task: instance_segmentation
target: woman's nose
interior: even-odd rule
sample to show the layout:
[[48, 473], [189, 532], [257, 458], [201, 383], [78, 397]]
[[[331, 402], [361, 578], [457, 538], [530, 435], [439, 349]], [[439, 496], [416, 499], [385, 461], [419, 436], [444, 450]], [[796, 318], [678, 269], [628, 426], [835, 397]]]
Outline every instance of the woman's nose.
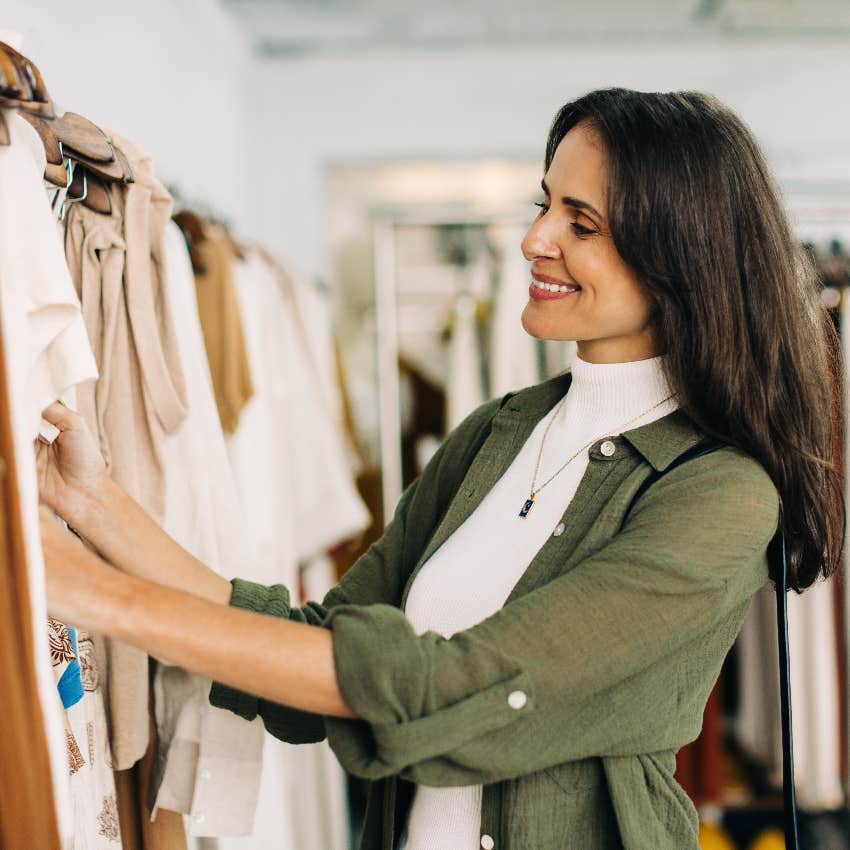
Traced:
[[530, 262], [538, 258], [555, 259], [560, 258], [560, 249], [556, 241], [552, 239], [548, 227], [544, 226], [543, 216], [531, 224], [522, 242], [522, 252], [525, 259]]

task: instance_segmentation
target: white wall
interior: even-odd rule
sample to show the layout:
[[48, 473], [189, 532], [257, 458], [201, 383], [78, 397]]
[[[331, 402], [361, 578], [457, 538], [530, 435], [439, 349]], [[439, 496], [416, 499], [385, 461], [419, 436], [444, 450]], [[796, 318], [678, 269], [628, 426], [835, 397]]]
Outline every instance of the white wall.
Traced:
[[846, 42], [809, 40], [774, 42], [737, 40], [723, 44], [696, 40], [680, 44], [543, 45], [537, 47], [448, 50], [426, 54], [383, 52], [367, 56], [263, 62], [263, 102], [252, 115], [261, 170], [254, 181], [256, 192], [250, 208], [250, 225], [267, 243], [278, 244], [305, 268], [326, 274], [331, 266], [324, 234], [326, 206], [334, 201], [323, 196], [322, 172], [326, 162], [418, 157], [457, 158], [505, 154], [542, 156], [547, 127], [559, 105], [579, 93], [603, 85], [622, 85], [644, 89], [700, 88], [716, 93], [743, 116], [762, 141], [776, 170], [785, 178], [850, 181], [850, 109], [841, 106], [850, 85], [850, 51]]
[[417, 158], [458, 159], [507, 154], [540, 157], [550, 119], [564, 100], [593, 87], [616, 84], [647, 89], [698, 88], [716, 92], [753, 126], [781, 177], [850, 182], [850, 110], [844, 105], [850, 84], [850, 47], [845, 40], [711, 41], [587, 44], [549, 41], [538, 46], [455, 48], [429, 52], [383, 50], [346, 56], [263, 61], [252, 59], [241, 30], [214, 0], [115, 0], [107, 4], [84, 0], [4, 0], [0, 9], [0, 27], [23, 31], [25, 52], [37, 62], [57, 103], [129, 135], [154, 156], [161, 177], [177, 183], [188, 197], [207, 201], [234, 221], [240, 231], [282, 251], [307, 270], [327, 274], [332, 265], [326, 239], [327, 204], [322, 177], [327, 163]]
[[0, 29], [16, 30], [24, 36], [22, 51], [38, 64], [52, 97], [62, 109], [77, 112], [136, 141], [155, 161], [159, 178], [175, 182], [186, 195], [205, 201], [238, 221], [244, 219], [248, 200], [244, 166], [248, 142], [246, 119], [254, 77], [245, 69], [250, 67], [250, 52], [241, 31], [213, 0], [114, 0], [105, 3], [88, 0], [4, 0], [0, 6]]

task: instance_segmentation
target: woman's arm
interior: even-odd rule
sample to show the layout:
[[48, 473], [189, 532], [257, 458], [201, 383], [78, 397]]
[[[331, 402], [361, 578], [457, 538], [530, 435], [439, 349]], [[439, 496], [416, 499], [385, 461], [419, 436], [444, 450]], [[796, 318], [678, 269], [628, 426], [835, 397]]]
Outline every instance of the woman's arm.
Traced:
[[81, 417], [57, 401], [43, 412], [43, 417], [60, 431], [52, 445], [37, 441], [36, 450], [41, 498], [100, 552], [107, 561], [130, 575], [189, 592], [213, 602], [227, 604], [231, 597], [231, 584], [193, 557], [168, 536], [153, 519], [108, 476], [99, 449]]
[[82, 504], [75, 514], [77, 521], [71, 526], [96, 548], [107, 562], [130, 576], [189, 593], [213, 603], [227, 605], [231, 597], [232, 588], [231, 583], [201, 562], [184, 549], [172, 538], [118, 485], [109, 478], [105, 478], [96, 489], [88, 491]]
[[[41, 510], [42, 540], [46, 565], [48, 602], [51, 614], [75, 625], [128, 643], [195, 673], [280, 704], [313, 713], [344, 718], [356, 718], [341, 696], [334, 665], [333, 636], [328, 630], [235, 609], [181, 591], [117, 572], [68, 533], [46, 508]], [[145, 551], [152, 550], [148, 540]]]

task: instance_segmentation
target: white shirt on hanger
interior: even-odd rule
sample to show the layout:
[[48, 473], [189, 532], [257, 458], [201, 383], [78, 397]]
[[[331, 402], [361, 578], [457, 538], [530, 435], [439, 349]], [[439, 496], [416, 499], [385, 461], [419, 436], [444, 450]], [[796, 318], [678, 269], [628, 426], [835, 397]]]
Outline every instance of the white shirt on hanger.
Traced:
[[[187, 393], [188, 416], [175, 432], [164, 439], [165, 497], [164, 530], [200, 561], [225, 576], [243, 575], [247, 568], [245, 528], [216, 407], [195, 296], [194, 276], [184, 238], [176, 224], [169, 222], [166, 234], [166, 277]], [[252, 832], [259, 791], [265, 730], [260, 719], [250, 722], [209, 704], [210, 680], [160, 662], [157, 666], [154, 689], [159, 748], [154, 806], [188, 814], [190, 835], [215, 837], [248, 835]]]
[[71, 839], [75, 826], [68, 785], [68, 767], [61, 705], [52, 671], [47, 640], [44, 571], [38, 515], [38, 488], [32, 443], [38, 434], [42, 410], [77, 385], [98, 376], [76, 295], [43, 184], [45, 153], [36, 131], [14, 111], [2, 111], [10, 136], [10, 145], [0, 147], [0, 317], [2, 322], [16, 463], [29, 575], [37, 681], [45, 720], [60, 832]]

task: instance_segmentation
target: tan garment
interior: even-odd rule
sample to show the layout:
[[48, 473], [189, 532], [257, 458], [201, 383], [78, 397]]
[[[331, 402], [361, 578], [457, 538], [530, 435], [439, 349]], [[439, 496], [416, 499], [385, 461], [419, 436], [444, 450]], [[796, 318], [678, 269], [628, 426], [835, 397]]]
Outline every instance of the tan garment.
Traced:
[[[156, 518], [161, 518], [164, 508], [163, 440], [187, 417], [185, 387], [168, 300], [165, 296], [164, 239], [173, 201], [153, 175], [152, 163], [126, 139], [113, 137], [129, 158], [137, 181], [127, 186], [115, 185], [110, 188], [113, 210], [109, 216], [91, 211], [82, 204], [72, 204], [67, 215], [65, 247], [69, 267], [81, 301], [86, 326], [101, 379], [78, 390], [78, 408], [97, 437], [111, 477]], [[98, 646], [98, 663], [106, 678], [106, 700], [114, 767], [120, 770], [131, 766], [144, 755], [148, 742], [148, 658], [141, 650], [106, 640]]]
[[208, 225], [206, 240], [198, 246], [206, 273], [195, 276], [198, 307], [217, 406], [223, 430], [227, 434], [233, 434], [236, 430], [242, 410], [254, 394], [254, 390], [244, 336], [243, 323], [236, 292], [233, 273], [234, 254], [232, 240], [222, 228]]

